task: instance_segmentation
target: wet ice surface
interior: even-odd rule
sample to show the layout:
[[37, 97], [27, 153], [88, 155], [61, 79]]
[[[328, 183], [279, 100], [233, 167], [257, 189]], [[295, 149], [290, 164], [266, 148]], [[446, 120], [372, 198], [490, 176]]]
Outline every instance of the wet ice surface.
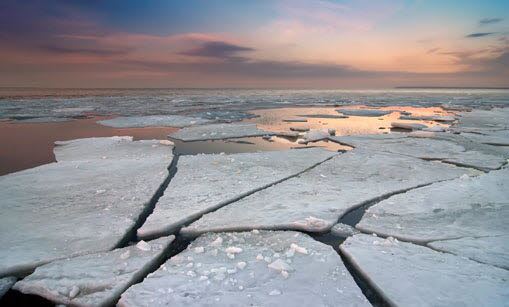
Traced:
[[12, 274], [24, 275], [37, 266], [53, 260], [88, 253], [113, 249], [132, 230], [139, 216], [146, 208], [168, 175], [168, 167], [172, 160], [171, 146], [161, 145], [158, 141], [133, 141], [128, 137], [114, 137], [110, 138], [93, 138], [62, 142], [55, 150], [57, 162], [0, 177], [0, 189], [2, 193], [2, 212], [0, 219], [0, 276]]
[[378, 290], [392, 306], [506, 306], [509, 298], [509, 271], [483, 264], [449, 254], [434, 251], [428, 248], [409, 243], [399, 242], [391, 238], [385, 239], [363, 234], [359, 234], [347, 239], [339, 248], [352, 263]]
[[33, 294], [41, 296], [57, 304], [80, 306], [109, 306], [115, 304], [123, 292], [131, 285], [142, 280], [151, 270], [155, 266], [161, 263], [164, 253], [175, 237], [171, 236], [147, 242], [141, 242], [135, 245], [107, 252], [82, 256], [55, 261], [37, 268], [34, 273], [15, 284], [14, 289], [27, 294]]
[[436, 162], [429, 162], [406, 156], [374, 152], [357, 149], [333, 158], [299, 176], [270, 187], [206, 215], [181, 231], [185, 235], [194, 236], [211, 231], [233, 231], [255, 229], [288, 229], [312, 232], [324, 232], [329, 230], [346, 212], [367, 202], [392, 193], [441, 180], [450, 179], [473, 173], [472, 171]]
[[509, 234], [509, 174], [508, 168], [475, 177], [462, 177], [457, 179], [420, 188], [384, 200], [369, 208], [357, 227], [361, 230], [400, 238], [409, 241], [424, 242], [473, 236], [496, 236]]
[[255, 232], [209, 234], [203, 235], [196, 240], [183, 252], [171, 258], [154, 273], [149, 275], [142, 283], [132, 286], [122, 296], [118, 306], [203, 306], [334, 306], [338, 304], [348, 306], [371, 306], [346, 269], [337, 253], [330, 247], [314, 240], [307, 235], [295, 232], [281, 232], [253, 231]]
[[321, 149], [310, 149], [225, 155], [207, 155], [185, 156], [180, 157], [178, 164], [178, 170], [165, 192], [158, 202], [153, 212], [138, 231], [138, 237], [149, 237], [165, 233], [169, 234], [205, 213], [218, 208], [249, 194], [286, 178], [297, 174], [335, 155], [335, 153]]
[[167, 126], [174, 127], [185, 127], [193, 125], [198, 125], [212, 122], [211, 120], [193, 117], [184, 116], [176, 115], [154, 115], [150, 116], [140, 116], [120, 117], [116, 117], [116, 118], [98, 121], [99, 124], [106, 126], [117, 128], [124, 128], [147, 127], [163, 127]]
[[16, 278], [14, 277], [3, 277], [5, 278], [0, 278], [0, 300], [6, 292], [13, 286], [16, 281]]
[[171, 138], [186, 141], [190, 141], [211, 140], [220, 139], [237, 138], [255, 136], [272, 135], [273, 133], [259, 129], [255, 124], [245, 123], [235, 123], [231, 124], [213, 124], [184, 128], [170, 135]]

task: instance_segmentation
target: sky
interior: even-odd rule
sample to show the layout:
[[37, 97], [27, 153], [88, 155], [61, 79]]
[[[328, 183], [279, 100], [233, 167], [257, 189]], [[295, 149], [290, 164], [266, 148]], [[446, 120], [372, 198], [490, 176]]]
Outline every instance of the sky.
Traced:
[[436, 86], [509, 87], [509, 0], [474, 1], [468, 0], [256, 0], [249, 1], [225, 0], [1, 0], [0, 5], [0, 87], [116, 87], [141, 88], [149, 87], [168, 88], [184, 87], [197, 88], [384, 88], [400, 86]]

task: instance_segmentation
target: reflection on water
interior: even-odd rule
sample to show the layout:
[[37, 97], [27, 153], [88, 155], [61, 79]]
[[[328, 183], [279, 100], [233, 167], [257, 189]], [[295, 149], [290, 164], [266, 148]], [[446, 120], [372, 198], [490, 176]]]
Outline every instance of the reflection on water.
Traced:
[[[295, 108], [268, 109], [251, 111], [251, 113], [261, 116], [247, 121], [256, 123], [260, 129], [276, 132], [288, 132], [293, 127], [308, 128], [312, 130], [322, 130], [335, 129], [336, 135], [350, 135], [390, 133], [391, 123], [394, 122], [417, 123], [424, 124], [428, 126], [442, 126], [447, 127], [447, 124], [432, 121], [418, 120], [399, 120], [400, 115], [410, 113], [415, 116], [448, 115], [454, 115], [437, 107], [424, 108], [410, 107], [387, 107], [379, 108], [379, 110], [389, 110], [395, 112], [379, 117], [351, 116], [344, 118], [329, 118], [332, 116], [336, 116], [340, 115], [335, 108], [324, 107], [300, 108]], [[283, 120], [287, 119], [306, 119], [308, 122], [288, 122]], [[354, 106], [347, 109], [359, 109], [364, 108], [363, 106]], [[316, 117], [317, 114], [322, 114], [324, 117]]]

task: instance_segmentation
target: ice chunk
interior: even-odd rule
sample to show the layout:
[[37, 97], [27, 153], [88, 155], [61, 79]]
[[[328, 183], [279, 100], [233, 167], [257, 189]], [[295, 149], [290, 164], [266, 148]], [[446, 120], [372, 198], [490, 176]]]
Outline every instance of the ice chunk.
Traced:
[[[134, 141], [127, 137], [115, 137], [111, 138], [94, 138], [60, 142], [55, 151], [57, 162], [0, 177], [0, 189], [2, 196], [2, 213], [0, 217], [0, 246], [6, 247], [0, 249], [0, 276], [12, 275], [25, 275], [38, 266], [53, 260], [112, 249], [125, 240], [134, 227], [138, 218], [146, 209], [154, 195], [165, 181], [172, 158], [171, 149], [165, 146], [151, 147], [159, 141]], [[102, 159], [106, 152], [112, 159]], [[99, 190], [105, 190], [105, 193], [95, 193]]]
[[148, 243], [142, 240], [143, 241], [138, 242], [136, 245], [137, 248], [143, 251], [150, 251], [151, 247]]
[[219, 208], [232, 201], [236, 200], [300, 172], [336, 154], [322, 149], [313, 148], [309, 149], [227, 155], [206, 155], [184, 156], [179, 159], [178, 170], [164, 194], [159, 200], [153, 212], [138, 231], [138, 236], [142, 238], [153, 237], [160, 234], [170, 234], [183, 225], [212, 210]]
[[[82, 256], [55, 261], [37, 268], [32, 274], [15, 284], [13, 288], [26, 294], [39, 295], [57, 304], [80, 306], [106, 306], [114, 304], [125, 290], [133, 284], [139, 281], [140, 277], [145, 276], [158, 265], [161, 258], [175, 237], [171, 236], [148, 242], [149, 249], [142, 249], [132, 246], [107, 252]], [[131, 257], [124, 259], [120, 257], [128, 251]]]
[[375, 109], [345, 109], [341, 108], [336, 110], [338, 112], [348, 116], [357, 116], [374, 117], [378, 117], [386, 115], [392, 113], [392, 111], [388, 111]]
[[356, 234], [360, 232], [359, 231], [351, 226], [342, 223], [338, 223], [331, 228], [331, 232], [333, 235], [345, 238]]
[[[236, 270], [237, 266], [224, 256], [210, 257], [207, 253], [196, 254], [189, 248], [180, 255], [190, 255], [203, 264], [201, 268], [195, 270], [198, 276], [189, 276], [184, 273], [188, 270], [171, 261], [166, 262], [167, 271], [160, 269], [150, 275], [142, 282], [129, 288], [122, 296], [118, 306], [200, 306], [204, 305], [213, 306], [331, 306], [340, 303], [346, 306], [370, 306], [367, 301], [344, 266], [338, 254], [330, 247], [315, 240], [304, 234], [294, 238], [294, 232], [277, 232], [261, 231], [257, 236], [250, 232], [238, 233], [221, 233], [221, 237], [233, 245], [243, 249], [243, 253], [235, 254], [238, 259], [246, 264], [245, 268]], [[282, 253], [292, 242], [313, 252], [306, 256], [292, 258], [294, 271], [285, 279], [282, 274], [267, 267], [267, 263], [255, 259], [261, 250], [268, 254]], [[217, 234], [206, 234], [196, 239], [193, 244], [203, 246], [214, 240]], [[199, 282], [199, 277], [206, 271], [211, 272], [207, 282]], [[172, 288], [172, 293], [158, 290]], [[228, 271], [236, 271], [233, 275], [227, 275]], [[339, 286], [343, 292], [336, 291]]]
[[[481, 264], [467, 259], [449, 254], [434, 251], [428, 248], [409, 243], [383, 244], [387, 240], [366, 235], [359, 234], [347, 239], [340, 247], [344, 255], [351, 261], [353, 266], [368, 280], [372, 287], [377, 289], [389, 304], [395, 306], [506, 306], [509, 295], [508, 279], [509, 275], [508, 271], [488, 265]], [[376, 241], [380, 244], [372, 244]]]
[[293, 269], [288, 263], [281, 259], [278, 259], [268, 265], [268, 268], [281, 272], [284, 271], [293, 271]]
[[190, 127], [184, 128], [170, 135], [171, 138], [178, 139], [184, 141], [213, 140], [218, 139], [236, 138], [269, 135], [274, 135], [274, 133], [258, 129], [254, 123], [235, 123], [233, 124], [214, 124]]
[[509, 234], [509, 226], [507, 222], [509, 218], [509, 169], [503, 169], [475, 177], [461, 178], [416, 189], [389, 198], [378, 203], [369, 209], [356, 227], [365, 232], [371, 232], [399, 238], [403, 240], [424, 243], [431, 241], [454, 239], [469, 236], [496, 236]]
[[233, 254], [237, 254], [242, 252], [242, 248], [236, 247], [229, 247], [225, 249], [225, 252], [228, 253]]
[[314, 142], [326, 139], [329, 137], [329, 133], [325, 131], [319, 130], [313, 130], [304, 134], [304, 140], [307, 142]]
[[140, 116], [118, 117], [111, 119], [98, 121], [99, 124], [106, 126], [117, 128], [129, 128], [152, 127], [185, 127], [197, 124], [197, 125], [204, 124], [212, 122], [211, 120], [200, 118], [177, 115], [151, 115], [147, 116]]
[[10, 277], [0, 278], [0, 299], [4, 296], [7, 291], [13, 286], [16, 281], [16, 277], [12, 277], [12, 276]]
[[464, 174], [480, 173], [473, 170], [461, 168], [437, 162], [430, 162], [401, 155], [374, 152], [357, 149], [336, 156], [299, 176], [275, 185], [246, 197], [206, 215], [190, 225], [181, 229], [181, 233], [188, 236], [193, 236], [212, 231], [233, 231], [259, 229], [288, 229], [315, 232], [326, 232], [348, 211], [365, 203], [396, 192], [441, 180], [456, 178]]

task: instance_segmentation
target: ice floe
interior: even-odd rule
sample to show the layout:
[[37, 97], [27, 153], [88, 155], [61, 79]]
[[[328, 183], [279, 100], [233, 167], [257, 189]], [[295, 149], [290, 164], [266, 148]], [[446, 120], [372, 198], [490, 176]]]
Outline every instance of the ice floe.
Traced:
[[[346, 306], [370, 306], [368, 302], [342, 263], [341, 259], [331, 247], [314, 240], [307, 235], [294, 232], [277, 232], [262, 231], [258, 232], [208, 234], [200, 237], [191, 244], [187, 250], [170, 259], [141, 283], [133, 286], [123, 293], [118, 305], [123, 307], [136, 306], [181, 306], [186, 305], [199, 306], [204, 305], [213, 306], [332, 306], [340, 303]], [[233, 246], [243, 249], [233, 259], [229, 258], [225, 248]], [[293, 243], [308, 253], [297, 253], [287, 256]], [[197, 254], [192, 251], [197, 245], [205, 248], [205, 253]], [[214, 243], [220, 237], [223, 244], [219, 246]]]
[[185, 127], [195, 125], [199, 125], [213, 122], [210, 120], [201, 118], [178, 115], [149, 115], [147, 116], [132, 116], [118, 117], [110, 119], [98, 121], [99, 124], [110, 127], [119, 128], [128, 128], [151, 127]]
[[[425, 243], [430, 241], [454, 239], [471, 236], [488, 236], [509, 235], [509, 175], [509, 169], [504, 169], [473, 177], [464, 176], [450, 181], [437, 183], [400, 194], [384, 200], [368, 209], [359, 223], [356, 227], [365, 232], [372, 232], [409, 241]], [[485, 251], [489, 254], [489, 248]]]
[[312, 232], [324, 232], [329, 230], [347, 211], [387, 195], [440, 180], [455, 178], [474, 171], [436, 162], [430, 162], [406, 156], [356, 149], [337, 156], [308, 171], [297, 177], [285, 181], [258, 192], [204, 216], [192, 224], [182, 229], [181, 233], [190, 236], [194, 236], [211, 231], [228, 231], [258, 229], [271, 229], [300, 230]]
[[32, 294], [41, 296], [57, 304], [77, 306], [110, 306], [116, 303], [122, 293], [133, 284], [142, 280], [147, 274], [155, 269], [164, 260], [163, 256], [169, 245], [175, 238], [170, 236], [145, 243], [150, 247], [142, 250], [135, 245], [107, 252], [92, 254], [54, 261], [39, 267], [30, 275], [14, 285], [14, 289], [26, 294]]
[[2, 193], [2, 213], [0, 219], [0, 276], [27, 274], [37, 266], [53, 260], [89, 253], [109, 250], [115, 248], [134, 228], [139, 217], [148, 207], [151, 200], [168, 176], [168, 167], [172, 160], [172, 147], [159, 145], [159, 141], [134, 141], [127, 137], [114, 137], [112, 138], [93, 138], [62, 142], [55, 149], [57, 162], [0, 177], [0, 189]]
[[153, 237], [160, 234], [169, 234], [202, 215], [249, 194], [266, 187], [286, 178], [297, 174], [337, 154], [321, 149], [312, 148], [307, 149], [272, 152], [248, 153], [225, 155], [207, 155], [185, 156], [180, 157], [177, 172], [163, 195], [159, 200], [153, 212], [138, 231], [138, 236], [142, 238]]
[[390, 306], [506, 306], [509, 298], [509, 271], [483, 264], [449, 254], [434, 251], [428, 248], [409, 243], [399, 242], [391, 238], [385, 239], [363, 234], [359, 234], [349, 238], [340, 246], [340, 250], [351, 262], [353, 266], [384, 299]]
[[495, 155], [491, 149], [477, 145], [474, 150], [467, 150], [464, 146], [452, 141], [453, 139], [448, 140], [431, 137], [419, 138], [413, 136], [397, 135], [393, 136], [387, 135], [368, 135], [366, 136], [331, 136], [330, 139], [339, 143], [348, 145], [359, 148], [363, 148], [411, 156], [428, 160], [437, 160], [462, 166], [471, 167], [486, 171], [499, 168], [506, 163], [507, 156], [503, 155]]
[[10, 277], [0, 278], [0, 299], [7, 293], [17, 280], [16, 277], [12, 277], [12, 276]]
[[170, 135], [171, 138], [178, 139], [184, 141], [189, 141], [210, 140], [221, 139], [236, 138], [257, 136], [270, 135], [274, 135], [274, 133], [262, 130], [257, 128], [256, 124], [250, 123], [234, 123], [230, 124], [213, 124], [189, 127], [184, 128]]

